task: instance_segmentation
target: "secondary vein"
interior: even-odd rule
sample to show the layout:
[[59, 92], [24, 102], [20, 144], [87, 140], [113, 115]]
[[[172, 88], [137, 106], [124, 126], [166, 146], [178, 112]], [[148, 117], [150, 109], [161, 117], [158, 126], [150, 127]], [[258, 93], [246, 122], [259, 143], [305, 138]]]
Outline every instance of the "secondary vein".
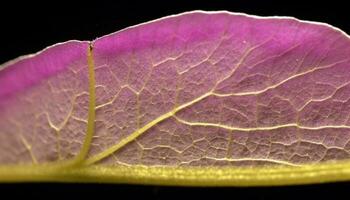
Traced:
[[90, 148], [93, 136], [95, 124], [95, 108], [96, 104], [95, 85], [96, 85], [94, 67], [94, 62], [93, 58], [92, 47], [90, 43], [87, 54], [88, 68], [89, 88], [89, 101], [88, 118], [86, 135], [80, 151], [78, 155], [75, 157], [74, 164], [78, 165], [82, 163], [86, 157]]
[[94, 163], [110, 155], [130, 142], [134, 140], [142, 134], [151, 128], [155, 125], [164, 120], [171, 117], [176, 113], [181, 110], [208, 97], [208, 96], [212, 95], [212, 92], [208, 92], [195, 99], [176, 108], [162, 115], [131, 134], [125, 138], [115, 145], [94, 156], [89, 158], [85, 160], [84, 164], [89, 165]]

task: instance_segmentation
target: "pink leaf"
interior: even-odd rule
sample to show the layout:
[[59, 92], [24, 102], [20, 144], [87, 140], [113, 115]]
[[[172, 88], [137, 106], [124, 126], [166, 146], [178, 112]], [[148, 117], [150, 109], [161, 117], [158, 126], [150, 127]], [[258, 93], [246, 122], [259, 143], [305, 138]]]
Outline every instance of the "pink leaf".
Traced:
[[[325, 24], [302, 21], [292, 18], [258, 17], [226, 12], [204, 12], [196, 11], [169, 17], [125, 29], [90, 42], [71, 41], [50, 47], [33, 56], [26, 56], [4, 64], [0, 69], [0, 163], [5, 166], [12, 164], [21, 165], [50, 163], [61, 166], [85, 166], [118, 169], [125, 167], [166, 167], [169, 172], [178, 168], [186, 170], [195, 166], [199, 170], [212, 167], [220, 169], [226, 167], [244, 169], [248, 167], [272, 169], [276, 166], [288, 169], [292, 166], [308, 166], [313, 163], [322, 166], [329, 161], [341, 162], [350, 158], [350, 72], [350, 38], [340, 30]], [[151, 179], [160, 180], [161, 175], [152, 175]], [[199, 176], [199, 182], [209, 180], [204, 176]], [[307, 183], [306, 175], [300, 175], [300, 179]], [[285, 175], [285, 183], [293, 179]], [[176, 180], [176, 176], [169, 176], [168, 180]]]

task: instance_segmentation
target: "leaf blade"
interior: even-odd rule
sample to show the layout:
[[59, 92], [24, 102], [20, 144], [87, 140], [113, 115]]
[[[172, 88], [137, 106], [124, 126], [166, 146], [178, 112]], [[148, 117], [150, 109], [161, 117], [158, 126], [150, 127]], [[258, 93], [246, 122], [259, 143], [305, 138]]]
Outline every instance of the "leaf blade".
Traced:
[[[35, 120], [47, 121], [46, 125], [56, 130], [55, 124], [71, 126], [66, 133], [65, 138], [75, 132], [70, 120], [81, 121], [82, 125], [75, 125], [81, 136], [73, 138], [77, 143], [85, 143], [73, 155], [53, 158], [46, 157], [48, 164], [40, 164], [46, 160], [39, 159], [39, 164], [27, 167], [29, 156], [36, 163], [30, 142], [36, 139], [19, 136], [27, 152], [25, 165], [0, 167], [0, 179], [4, 181], [46, 180], [63, 181], [91, 181], [186, 185], [279, 185], [348, 180], [347, 125], [346, 119], [349, 55], [350, 51], [349, 38], [346, 34], [327, 25], [300, 21], [289, 18], [261, 18], [223, 12], [193, 12], [166, 18], [134, 27], [92, 41], [93, 51], [84, 43], [85, 56], [81, 56], [84, 73], [78, 77], [78, 89], [84, 97], [77, 112], [73, 107], [75, 99], [80, 97], [75, 92], [68, 95], [72, 100], [67, 102], [69, 113], [80, 113], [83, 117], [70, 116], [51, 120], [50, 115], [55, 109], [40, 115]], [[3, 116], [5, 122], [0, 127], [5, 127], [11, 112], [7, 111]], [[37, 99], [43, 103], [46, 99], [38, 95]], [[53, 72], [54, 76], [59, 76], [60, 72]], [[66, 147], [68, 154], [73, 148]], [[61, 164], [70, 159], [68, 165]], [[327, 36], [331, 39], [322, 42]], [[29, 174], [35, 174], [31, 180]]]

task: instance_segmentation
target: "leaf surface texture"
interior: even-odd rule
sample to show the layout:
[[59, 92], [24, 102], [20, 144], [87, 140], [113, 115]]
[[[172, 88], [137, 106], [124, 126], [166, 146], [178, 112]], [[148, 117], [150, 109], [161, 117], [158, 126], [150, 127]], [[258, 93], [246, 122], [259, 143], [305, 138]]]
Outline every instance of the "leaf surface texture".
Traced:
[[[70, 41], [52, 46], [33, 56], [22, 57], [4, 64], [0, 69], [0, 181], [31, 181], [40, 180], [121, 182], [159, 184], [202, 185], [273, 185], [345, 180], [349, 179], [350, 137], [350, 43], [349, 36], [339, 30], [328, 25], [297, 20], [293, 18], [257, 17], [237, 13], [196, 11], [168, 17], [133, 27], [90, 41]], [[29, 175], [38, 174], [31, 180]]]

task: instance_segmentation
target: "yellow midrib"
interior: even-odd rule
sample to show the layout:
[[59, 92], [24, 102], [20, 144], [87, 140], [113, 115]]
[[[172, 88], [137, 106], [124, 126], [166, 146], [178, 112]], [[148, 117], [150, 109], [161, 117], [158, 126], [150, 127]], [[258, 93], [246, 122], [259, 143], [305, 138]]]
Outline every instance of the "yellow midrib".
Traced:
[[130, 167], [124, 166], [83, 166], [71, 168], [46, 165], [30, 166], [0, 166], [0, 182], [40, 182], [44, 181], [75, 182], [126, 183], [167, 185], [208, 186], [259, 186], [288, 185], [305, 184], [331, 182], [338, 181], [346, 181], [350, 179], [350, 161], [339, 161], [337, 162], [330, 162], [319, 164], [307, 164], [299, 167], [281, 166], [259, 167], [196, 167], [165, 167], [155, 166], [151, 167], [138, 165]]

